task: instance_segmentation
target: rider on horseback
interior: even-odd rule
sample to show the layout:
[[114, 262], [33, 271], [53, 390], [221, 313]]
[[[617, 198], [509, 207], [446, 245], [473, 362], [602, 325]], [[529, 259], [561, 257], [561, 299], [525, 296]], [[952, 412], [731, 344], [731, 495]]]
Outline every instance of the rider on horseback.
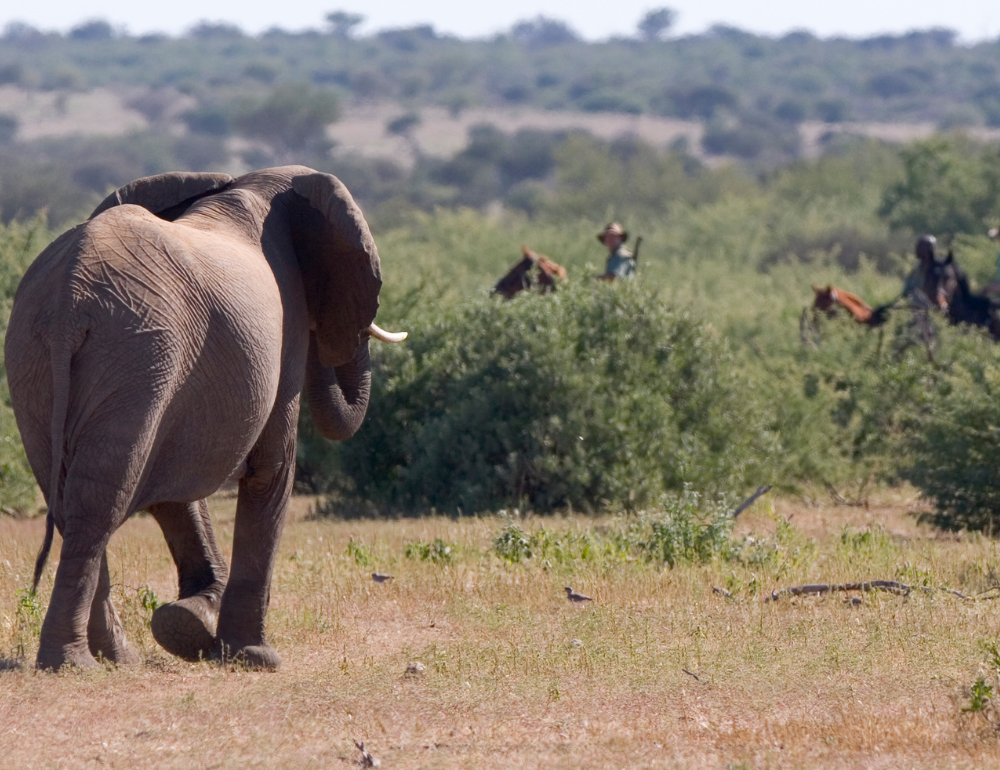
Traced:
[[908, 297], [915, 306], [926, 308], [934, 307], [946, 311], [948, 307], [948, 277], [945, 273], [944, 265], [937, 260], [935, 251], [937, 241], [933, 235], [925, 234], [917, 239], [915, 251], [918, 264], [905, 280], [902, 296]]

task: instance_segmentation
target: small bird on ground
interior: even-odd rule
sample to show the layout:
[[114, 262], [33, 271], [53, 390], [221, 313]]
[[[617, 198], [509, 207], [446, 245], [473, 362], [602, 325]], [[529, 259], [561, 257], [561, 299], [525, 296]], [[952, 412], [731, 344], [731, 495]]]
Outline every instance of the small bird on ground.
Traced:
[[380, 584], [389, 581], [393, 579], [393, 576], [385, 574], [381, 574], [376, 572], [371, 574], [372, 580], [376, 583]]
[[570, 587], [564, 587], [569, 601], [576, 603], [594, 601], [589, 597], [576, 592]]
[[381, 768], [381, 762], [370, 753], [366, 748], [364, 742], [360, 742], [353, 738], [355, 745], [362, 754], [362, 758], [356, 763], [363, 768]]

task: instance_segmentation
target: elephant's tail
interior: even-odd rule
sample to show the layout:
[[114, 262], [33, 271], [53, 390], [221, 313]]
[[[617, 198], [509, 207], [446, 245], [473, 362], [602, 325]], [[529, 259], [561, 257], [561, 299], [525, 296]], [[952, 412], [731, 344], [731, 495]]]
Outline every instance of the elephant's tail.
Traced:
[[51, 365], [53, 381], [53, 400], [50, 429], [51, 439], [51, 460], [52, 466], [49, 489], [45, 536], [42, 545], [36, 558], [32, 591], [36, 591], [49, 554], [52, 546], [57, 510], [61, 505], [61, 485], [64, 462], [65, 429], [69, 405], [72, 347], [66, 334], [56, 335], [51, 342]]
[[44, 540], [36, 559], [32, 589], [32, 593], [36, 592], [43, 571], [52, 545], [54, 534], [54, 517], [50, 507], [46, 517], [46, 527]]

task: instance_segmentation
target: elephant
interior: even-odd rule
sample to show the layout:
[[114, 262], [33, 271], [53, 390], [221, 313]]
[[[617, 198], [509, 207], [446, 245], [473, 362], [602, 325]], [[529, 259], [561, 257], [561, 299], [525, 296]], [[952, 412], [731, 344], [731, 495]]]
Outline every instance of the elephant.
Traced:
[[[369, 337], [395, 343], [406, 335], [385, 333], [374, 323], [381, 285], [380, 258], [364, 216], [338, 178], [300, 166], [284, 166], [244, 174], [170, 173], [137, 180], [109, 195], [86, 221], [58, 237], [31, 264], [17, 289], [4, 343], [11, 403], [30, 465], [47, 502], [46, 536], [34, 570], [36, 588], [57, 528], [63, 541], [51, 599], [42, 627], [36, 664], [41, 669], [137, 661], [112, 602], [106, 547], [112, 534], [135, 512], [148, 510], [162, 530], [178, 572], [178, 599], [155, 609], [150, 626], [157, 643], [180, 658], [233, 660], [253, 669], [276, 670], [281, 659], [264, 637], [271, 574], [293, 480], [300, 394], [305, 393], [317, 430], [333, 441], [351, 437], [364, 420], [371, 388]], [[215, 541], [205, 499], [229, 480], [239, 480], [231, 566], [227, 565]]]

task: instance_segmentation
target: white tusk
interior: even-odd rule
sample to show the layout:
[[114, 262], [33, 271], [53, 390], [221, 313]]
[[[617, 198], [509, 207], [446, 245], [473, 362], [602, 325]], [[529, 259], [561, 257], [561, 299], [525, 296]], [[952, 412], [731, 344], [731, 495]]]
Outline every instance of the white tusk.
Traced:
[[408, 332], [401, 332], [395, 333], [387, 332], [379, 327], [374, 322], [370, 324], [368, 331], [370, 336], [380, 341], [388, 343], [396, 343], [401, 342], [407, 338]]

